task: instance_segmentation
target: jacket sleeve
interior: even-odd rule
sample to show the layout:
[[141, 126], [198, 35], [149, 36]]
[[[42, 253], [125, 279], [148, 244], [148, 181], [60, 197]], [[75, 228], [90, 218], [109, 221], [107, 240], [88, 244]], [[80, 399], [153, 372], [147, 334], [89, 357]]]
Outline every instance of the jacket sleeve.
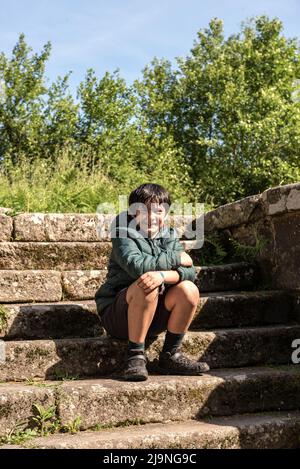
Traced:
[[[174, 270], [177, 270], [179, 274], [180, 278], [180, 281], [187, 280], [191, 280], [189, 281], [195, 282], [196, 276], [196, 270], [194, 266], [195, 265], [193, 265], [189, 267], [187, 266], [179, 266]], [[173, 246], [173, 250], [176, 252], [180, 252], [184, 251], [183, 245], [180, 242], [178, 238], [175, 238]]]
[[115, 261], [134, 279], [136, 279], [146, 272], [158, 270], [170, 270], [179, 267], [181, 264], [181, 258], [179, 250], [170, 249], [155, 256], [143, 253], [132, 239], [127, 237], [128, 238], [112, 238], [112, 245]]
[[194, 266], [193, 265], [189, 267], [183, 266], [181, 266], [176, 269], [178, 272], [180, 277], [180, 281], [187, 280], [189, 280], [195, 283], [196, 275], [196, 270]]

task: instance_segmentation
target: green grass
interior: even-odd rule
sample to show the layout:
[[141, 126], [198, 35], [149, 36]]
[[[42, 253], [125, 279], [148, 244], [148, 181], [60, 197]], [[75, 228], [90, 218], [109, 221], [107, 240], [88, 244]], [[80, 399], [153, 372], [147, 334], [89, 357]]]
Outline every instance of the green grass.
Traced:
[[79, 379], [79, 375], [73, 375], [69, 373], [66, 371], [55, 371], [54, 376], [53, 376], [55, 380], [60, 381], [72, 381], [77, 380]]
[[18, 421], [13, 427], [6, 432], [6, 435], [0, 436], [0, 446], [7, 444], [16, 445], [21, 445], [29, 440], [39, 437], [48, 436], [55, 433], [65, 433], [76, 434], [80, 429], [81, 417], [77, 416], [74, 420], [64, 425], [62, 425], [58, 416], [57, 415], [57, 409], [55, 405], [47, 407], [43, 407], [42, 405], [35, 403], [32, 406], [32, 415], [27, 418], [28, 419]]
[[17, 167], [7, 163], [6, 168], [0, 167], [0, 206], [8, 207], [13, 209], [13, 215], [22, 212], [77, 212], [82, 213], [95, 212], [97, 205], [102, 201], [112, 202], [117, 199], [117, 188], [103, 173], [100, 167], [95, 167], [90, 171], [86, 160], [82, 158], [78, 163], [69, 152], [65, 151], [60, 156], [55, 164], [45, 159], [38, 158], [31, 163], [27, 158], [21, 158]]
[[[49, 159], [38, 157], [31, 161], [25, 157], [19, 156], [18, 165], [13, 165], [10, 161], [6, 161], [4, 165], [0, 166], [0, 206], [7, 207], [13, 210], [9, 215], [15, 215], [22, 212], [65, 213], [69, 212], [76, 213], [95, 213], [98, 205], [102, 203], [114, 204], [116, 211], [118, 207], [118, 196], [124, 194], [127, 198], [131, 191], [140, 184], [148, 181], [149, 175], [143, 174], [140, 170], [129, 168], [117, 182], [109, 178], [102, 167], [100, 162], [93, 164], [91, 155], [82, 152], [77, 154], [71, 150], [65, 149], [57, 154], [54, 162]], [[167, 189], [174, 193], [177, 201], [182, 202], [187, 202], [187, 196], [182, 195], [186, 192], [178, 182], [172, 186], [172, 181]], [[206, 209], [212, 208], [207, 205]]]

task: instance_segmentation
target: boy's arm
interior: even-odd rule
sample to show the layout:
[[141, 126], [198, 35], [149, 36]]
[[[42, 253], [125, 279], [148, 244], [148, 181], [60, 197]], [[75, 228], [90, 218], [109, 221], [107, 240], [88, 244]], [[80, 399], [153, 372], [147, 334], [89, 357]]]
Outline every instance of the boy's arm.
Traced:
[[166, 284], [176, 284], [184, 280], [189, 280], [193, 282], [195, 281], [196, 276], [196, 272], [194, 266], [188, 267], [184, 267], [182, 266], [175, 269], [167, 271], [161, 271], [164, 275]]
[[187, 280], [191, 280], [189, 281], [195, 282], [196, 276], [196, 270], [194, 266], [189, 267], [181, 266], [175, 269], [178, 271], [180, 277], [180, 281]]
[[181, 266], [181, 258], [180, 251], [175, 249], [170, 249], [155, 256], [141, 252], [134, 241], [130, 238], [122, 238], [111, 238], [113, 248], [114, 258], [119, 265], [134, 279], [136, 279], [146, 272], [160, 270], [164, 271], [175, 269]]
[[[179, 273], [180, 279], [179, 281], [188, 280], [195, 282], [196, 276], [196, 270], [194, 266], [195, 265], [193, 265], [188, 267], [186, 266], [180, 266], [176, 267], [176, 271]], [[172, 250], [179, 253], [185, 251], [183, 246], [180, 242], [178, 238], [179, 237], [175, 237], [172, 247]]]

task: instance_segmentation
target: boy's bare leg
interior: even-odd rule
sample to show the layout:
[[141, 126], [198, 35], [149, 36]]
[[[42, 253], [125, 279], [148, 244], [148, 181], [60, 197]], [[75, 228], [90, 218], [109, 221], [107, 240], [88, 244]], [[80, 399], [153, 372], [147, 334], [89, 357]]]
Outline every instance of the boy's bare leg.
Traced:
[[128, 288], [126, 294], [126, 300], [128, 304], [128, 329], [129, 339], [131, 342], [140, 343], [144, 342], [149, 328], [156, 310], [158, 299], [158, 288], [156, 288], [149, 293], [145, 293], [144, 289], [137, 285], [134, 281]]
[[199, 300], [199, 291], [196, 285], [192, 281], [185, 280], [175, 285], [167, 291], [165, 298], [165, 306], [170, 312], [165, 339], [162, 351], [159, 358], [158, 369], [162, 372], [168, 374], [199, 375], [209, 370], [209, 365], [205, 362], [191, 359], [180, 352], [181, 343], [186, 332], [187, 332], [196, 311]]
[[167, 310], [172, 311], [168, 323], [168, 330], [175, 334], [186, 333], [190, 325], [195, 314], [199, 300], [200, 295], [197, 286], [192, 282], [188, 280], [185, 280], [169, 288], [165, 296], [165, 306]]

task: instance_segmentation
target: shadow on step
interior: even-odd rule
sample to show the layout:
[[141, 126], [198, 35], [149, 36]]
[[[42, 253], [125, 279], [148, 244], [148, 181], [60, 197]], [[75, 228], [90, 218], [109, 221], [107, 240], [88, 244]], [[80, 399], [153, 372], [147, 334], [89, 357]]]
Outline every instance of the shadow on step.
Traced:
[[[44, 374], [46, 379], [66, 379], [71, 381], [67, 383], [71, 390], [74, 383], [75, 413], [92, 413], [106, 406], [116, 406], [115, 412], [121, 412], [123, 421], [153, 421], [164, 422], [170, 420], [188, 421], [192, 419], [209, 421], [212, 416], [214, 425], [217, 417], [258, 412], [287, 411], [299, 407], [300, 384], [299, 371], [293, 375], [292, 370], [300, 367], [293, 366], [277, 368], [270, 367], [262, 369], [242, 369], [243, 366], [260, 365], [268, 363], [290, 363], [290, 335], [285, 328], [280, 332], [272, 327], [240, 331], [234, 330], [222, 331], [217, 334], [208, 331], [194, 332], [187, 335], [183, 345], [183, 351], [199, 361], [207, 361], [213, 370], [201, 377], [163, 376], [157, 379], [151, 375], [148, 381], [141, 383], [126, 383], [126, 400], [122, 399], [122, 385], [114, 373], [125, 357], [127, 342], [113, 339], [106, 336], [93, 338], [59, 339], [48, 341], [27, 341], [27, 345], [38, 347], [32, 349], [31, 362], [26, 363], [28, 369], [36, 367], [37, 373]], [[299, 439], [299, 423], [291, 421], [283, 426], [282, 422], [277, 425], [271, 417], [269, 421], [256, 426], [255, 432], [249, 432], [246, 425], [233, 428], [230, 439], [223, 444], [245, 448], [262, 447], [260, 448], [294, 447]], [[164, 333], [160, 337], [147, 340], [147, 352], [150, 360], [155, 359], [162, 346]], [[90, 389], [88, 378], [100, 378], [100, 389]], [[87, 391], [78, 391], [78, 384], [72, 379], [85, 378], [82, 389]], [[226, 419], [220, 419], [216, 425], [227, 426]], [[77, 402], [78, 392], [84, 392]], [[107, 387], [107, 393], [103, 392], [103, 388]]]
[[96, 313], [96, 308], [92, 302], [86, 303], [67, 302], [69, 303], [40, 303], [18, 304], [8, 304], [0, 305], [0, 311], [7, 312], [1, 332], [4, 337], [9, 340], [22, 339], [22, 340], [43, 339], [51, 339], [85, 337], [99, 337], [104, 331], [99, 317]]
[[[207, 362], [212, 370], [226, 368], [236, 368], [266, 365], [292, 365], [291, 358], [293, 350], [291, 346], [294, 339], [300, 337], [300, 325], [293, 325], [271, 326], [258, 328], [228, 329], [209, 331], [205, 330], [187, 333], [182, 345], [182, 352], [194, 359]], [[40, 373], [45, 373], [46, 377], [50, 379], [65, 375], [79, 377], [98, 376], [111, 376], [119, 372], [126, 356], [127, 341], [112, 338], [106, 335], [98, 337], [59, 339], [48, 341], [33, 341], [27, 342], [33, 347], [41, 348], [41, 358], [38, 365]], [[146, 341], [146, 350], [150, 365], [157, 357], [163, 345], [164, 333]], [[45, 371], [41, 371], [44, 363]]]
[[[47, 339], [98, 337], [104, 332], [94, 301], [88, 300], [80, 302], [9, 304], [0, 305], [1, 336], [8, 340], [20, 339], [24, 340]], [[200, 299], [198, 309], [189, 330], [227, 329], [232, 328], [256, 327], [280, 324], [284, 324], [294, 320], [299, 320], [299, 304], [289, 293], [277, 291], [253, 292], [244, 291], [228, 292], [202, 293]], [[295, 312], [291, 313], [294, 306]]]
[[[70, 404], [74, 398], [74, 416], [90, 414], [92, 420], [96, 418], [95, 425], [105, 419], [105, 423], [109, 424], [117, 418], [119, 423], [126, 422], [156, 422], [201, 420], [213, 425], [224, 426], [229, 439], [221, 442], [224, 447], [259, 448], [294, 448], [299, 446], [300, 424], [300, 415], [298, 420], [287, 419], [287, 411], [299, 408], [300, 382], [299, 378], [300, 374], [299, 366], [287, 366], [220, 369], [214, 369], [202, 376], [155, 376], [151, 371], [149, 381], [138, 383], [121, 382], [117, 370], [125, 355], [127, 341], [119, 341], [107, 337], [100, 340], [93, 339], [95, 347], [92, 352], [84, 349], [84, 342], [71, 349], [56, 341], [56, 353], [62, 359], [47, 370], [47, 378], [65, 377], [71, 380], [78, 377], [75, 373], [79, 371], [79, 376], [86, 377], [80, 386], [74, 382], [67, 383], [64, 392], [70, 392]], [[240, 421], [228, 423], [224, 417], [253, 413], [262, 413], [253, 424], [252, 431], [249, 431], [249, 422]], [[215, 353], [212, 344], [202, 353], [197, 356], [195, 350], [190, 349], [187, 342], [185, 346], [189, 353], [200, 360], [211, 360]], [[150, 359], [156, 357], [162, 341], [154, 338], [147, 341], [147, 351]], [[285, 422], [279, 417], [266, 416], [266, 412], [284, 411]], [[223, 361], [231, 360], [234, 365], [234, 350], [230, 356]], [[98, 378], [97, 382], [92, 381], [93, 389], [89, 384], [89, 378]], [[208, 440], [207, 446], [219, 442]], [[126, 399], [122, 394], [126, 387]], [[256, 365], [265, 363], [260, 360]], [[90, 417], [86, 420], [91, 422]]]

